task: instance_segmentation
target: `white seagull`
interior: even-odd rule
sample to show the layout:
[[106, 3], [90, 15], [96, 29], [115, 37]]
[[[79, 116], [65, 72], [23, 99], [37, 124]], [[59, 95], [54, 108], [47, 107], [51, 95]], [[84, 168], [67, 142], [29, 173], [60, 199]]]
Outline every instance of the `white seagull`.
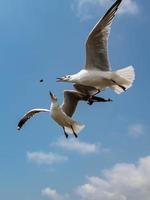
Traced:
[[[51, 102], [50, 109], [36, 108], [29, 111], [22, 117], [18, 124], [18, 130], [20, 130], [27, 120], [28, 120], [33, 116], [38, 113], [43, 112], [48, 112], [57, 124], [58, 124], [63, 128], [66, 139], [68, 136], [67, 132], [68, 133], [74, 134], [75, 137], [79, 136], [77, 134], [86, 126], [82, 124], [81, 124], [78, 122], [77, 122], [71, 118], [75, 111], [78, 103], [78, 101], [82, 100], [83, 101], [87, 101], [89, 97], [89, 96], [73, 90], [65, 90], [64, 93], [64, 99], [62, 104], [60, 107], [57, 101], [57, 97], [53, 94], [50, 91]], [[104, 102], [111, 101], [111, 99], [104, 99], [100, 97], [94, 97], [90, 100], [92, 100], [91, 104], [94, 102]]]
[[112, 22], [118, 8], [122, 0], [116, 0], [116, 1], [112, 6], [106, 13], [98, 22], [90, 33], [86, 42], [86, 60], [85, 69], [83, 69], [77, 73], [72, 75], [67, 75], [63, 77], [57, 78], [58, 83], [59, 82], [68, 82], [75, 83], [74, 86], [77, 90], [83, 92], [83, 90], [87, 90], [90, 94], [91, 96], [95, 95], [106, 88], [110, 87], [113, 91], [119, 94], [125, 91], [132, 86], [132, 84], [135, 78], [134, 68], [131, 66], [126, 67], [116, 71], [111, 71], [111, 67], [109, 63], [108, 54], [108, 40]]

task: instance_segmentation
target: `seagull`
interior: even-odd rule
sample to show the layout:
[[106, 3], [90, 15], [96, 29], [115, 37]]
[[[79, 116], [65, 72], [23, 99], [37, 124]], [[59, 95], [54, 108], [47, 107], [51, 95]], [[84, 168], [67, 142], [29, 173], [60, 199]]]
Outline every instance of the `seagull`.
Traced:
[[86, 42], [86, 61], [85, 68], [78, 72], [78, 73], [57, 78], [58, 83], [59, 82], [69, 82], [74, 83], [74, 87], [79, 91], [81, 92], [86, 91], [91, 94], [90, 98], [95, 95], [104, 90], [107, 88], [111, 88], [112, 90], [118, 94], [119, 94], [125, 91], [132, 86], [132, 84], [135, 78], [135, 75], [133, 66], [130, 66], [120, 69], [116, 71], [112, 71], [111, 68], [108, 57], [108, 40], [112, 22], [118, 8], [122, 1], [123, 0], [116, 0], [116, 1], [101, 19], [97, 23], [89, 34], [88, 38]]
[[[52, 93], [50, 91], [51, 102], [50, 109], [36, 108], [29, 111], [20, 119], [17, 129], [20, 130], [25, 123], [33, 116], [38, 113], [43, 112], [45, 112], [50, 113], [50, 114], [54, 121], [62, 127], [66, 138], [68, 138], [68, 133], [75, 134], [73, 135], [77, 138], [78, 137], [78, 133], [86, 126], [82, 124], [81, 124], [78, 122], [77, 122], [71, 118], [75, 111], [78, 103], [78, 101], [82, 100], [83, 101], [87, 101], [89, 97], [89, 95], [86, 95], [82, 93], [78, 92], [74, 90], [65, 90], [64, 93], [64, 97], [62, 105], [59, 105], [57, 101], [57, 97]], [[99, 97], [94, 96], [92, 99], [91, 105], [94, 102], [104, 102], [111, 101], [111, 99], [106, 99]]]

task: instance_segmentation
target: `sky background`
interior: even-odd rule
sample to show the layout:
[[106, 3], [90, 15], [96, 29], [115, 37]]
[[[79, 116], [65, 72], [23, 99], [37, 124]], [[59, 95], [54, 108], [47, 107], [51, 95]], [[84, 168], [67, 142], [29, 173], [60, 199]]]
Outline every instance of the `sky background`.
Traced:
[[[85, 54], [84, 46], [86, 37], [91, 29], [114, 1], [110, 0], [105, 1], [99, 0], [21, 0], [0, 0], [0, 67], [1, 71], [0, 86], [1, 93], [0, 97], [1, 105], [0, 119], [1, 123], [0, 144], [0, 198], [4, 200], [14, 199], [19, 200], [42, 200], [46, 199], [55, 200], [100, 200], [149, 200], [150, 192], [150, 108], [149, 104], [150, 94], [150, 83], [149, 48], [150, 22], [149, 1], [124, 0], [124, 4], [120, 9], [113, 22], [109, 43], [109, 52], [111, 64], [114, 70], [131, 64], [135, 67], [136, 79], [132, 88], [123, 94], [118, 95], [109, 90], [100, 94], [104, 97], [113, 99], [112, 103], [98, 103], [91, 106], [81, 102], [73, 118], [87, 125], [77, 139], [71, 138], [67, 141], [63, 134], [63, 130], [46, 114], [40, 114], [28, 122], [19, 133], [17, 129], [17, 123], [25, 112], [35, 107], [49, 108], [50, 102], [49, 91], [55, 92], [61, 104], [63, 96], [63, 90], [72, 88], [71, 84], [63, 83], [56, 83], [56, 77], [77, 72], [84, 66]], [[38, 81], [44, 79], [43, 84]]]

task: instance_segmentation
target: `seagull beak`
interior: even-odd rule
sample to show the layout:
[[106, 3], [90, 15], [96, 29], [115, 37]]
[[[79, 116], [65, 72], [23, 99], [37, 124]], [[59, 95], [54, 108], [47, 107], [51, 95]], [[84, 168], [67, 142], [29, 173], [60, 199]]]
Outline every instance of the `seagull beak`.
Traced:
[[65, 77], [58, 77], [57, 79], [56, 77], [56, 82], [64, 82], [65, 81]]
[[51, 99], [52, 100], [56, 100], [57, 102], [57, 97], [51, 92], [49, 92]]
[[49, 93], [51, 98], [53, 99], [53, 95], [50, 91]]

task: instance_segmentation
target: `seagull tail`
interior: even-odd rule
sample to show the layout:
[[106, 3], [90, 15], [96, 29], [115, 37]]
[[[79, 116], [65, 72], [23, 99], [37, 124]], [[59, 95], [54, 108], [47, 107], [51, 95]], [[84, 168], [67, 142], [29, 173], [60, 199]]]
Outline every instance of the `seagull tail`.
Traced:
[[[74, 121], [73, 125], [72, 123], [72, 127], [71, 129], [71, 127], [64, 127], [66, 132], [69, 133], [73, 134], [73, 131], [74, 130], [75, 133], [77, 134], [82, 131], [82, 129], [86, 126], [84, 124], [80, 124], [79, 122]], [[72, 131], [72, 128], [74, 128], [73, 129]]]
[[122, 69], [116, 71], [112, 73], [112, 79], [114, 83], [117, 83], [115, 84], [114, 84], [110, 87], [118, 94], [119, 94], [123, 92], [132, 86], [133, 83], [135, 79], [135, 74], [133, 66], [129, 66], [127, 67], [126, 67]]
[[83, 124], [78, 123], [80, 122], [75, 122], [73, 126], [74, 131], [77, 133], [81, 132], [82, 130], [83, 128], [84, 130], [85, 125]]

